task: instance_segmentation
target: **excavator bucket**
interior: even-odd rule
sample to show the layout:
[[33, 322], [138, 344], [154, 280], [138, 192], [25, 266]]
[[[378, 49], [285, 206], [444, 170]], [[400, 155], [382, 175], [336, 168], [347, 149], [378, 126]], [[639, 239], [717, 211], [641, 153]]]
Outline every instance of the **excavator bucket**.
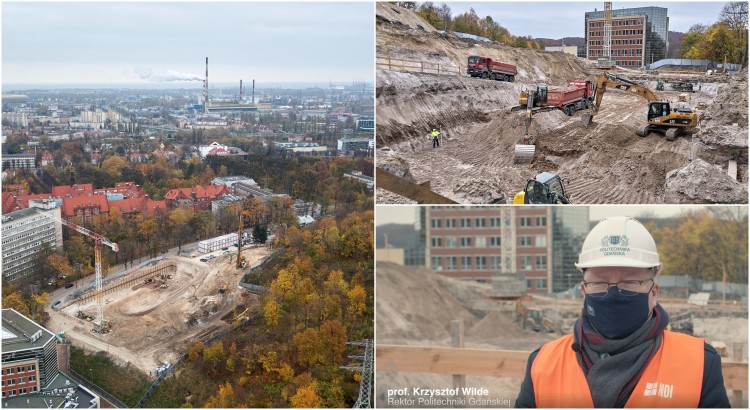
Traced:
[[535, 145], [516, 144], [514, 152], [514, 163], [518, 164], [521, 163], [530, 163], [533, 161], [535, 154]]
[[591, 123], [593, 118], [592, 114], [587, 112], [582, 115], [582, 122], [584, 127], [588, 127]]

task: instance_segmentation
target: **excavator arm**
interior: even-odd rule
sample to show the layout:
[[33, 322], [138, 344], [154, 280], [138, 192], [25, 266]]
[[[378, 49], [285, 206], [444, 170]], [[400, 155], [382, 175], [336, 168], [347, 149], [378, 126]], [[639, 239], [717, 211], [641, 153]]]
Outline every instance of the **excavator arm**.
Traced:
[[607, 89], [609, 87], [640, 96], [651, 102], [659, 99], [654, 92], [647, 88], [625, 79], [614, 77], [609, 77], [606, 73], [602, 73], [596, 83], [592, 104], [589, 111], [583, 115], [582, 119], [584, 127], [588, 127], [599, 110], [603, 96]]

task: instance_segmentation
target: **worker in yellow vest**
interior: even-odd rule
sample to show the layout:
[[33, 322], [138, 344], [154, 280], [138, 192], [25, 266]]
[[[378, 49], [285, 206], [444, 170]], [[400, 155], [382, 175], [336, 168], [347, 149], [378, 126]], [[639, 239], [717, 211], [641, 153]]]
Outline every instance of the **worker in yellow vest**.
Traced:
[[439, 140], [440, 134], [438, 130], [437, 129], [433, 129], [431, 136], [433, 143], [433, 148], [439, 147], [440, 145]]
[[546, 344], [530, 355], [524, 380], [515, 407], [578, 408], [603, 407], [611, 408], [636, 407], [658, 408], [665, 407], [695, 408], [700, 407], [731, 407], [723, 382], [720, 357], [715, 349], [702, 339], [666, 330], [670, 318], [658, 302], [659, 288], [658, 279], [662, 266], [653, 238], [643, 225], [634, 218], [611, 217], [602, 221], [592, 229], [585, 240], [576, 266], [583, 275], [581, 290], [584, 301], [581, 315], [575, 323], [573, 333]]

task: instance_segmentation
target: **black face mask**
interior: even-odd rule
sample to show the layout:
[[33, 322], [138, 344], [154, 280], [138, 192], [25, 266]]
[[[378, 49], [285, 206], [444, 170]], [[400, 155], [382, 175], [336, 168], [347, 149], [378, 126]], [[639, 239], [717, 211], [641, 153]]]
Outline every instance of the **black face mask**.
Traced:
[[604, 297], [593, 297], [585, 295], [584, 305], [587, 318], [598, 333], [608, 339], [622, 339], [632, 334], [644, 324], [649, 316], [649, 293], [639, 293], [634, 296], [622, 296], [616, 288], [612, 287]]

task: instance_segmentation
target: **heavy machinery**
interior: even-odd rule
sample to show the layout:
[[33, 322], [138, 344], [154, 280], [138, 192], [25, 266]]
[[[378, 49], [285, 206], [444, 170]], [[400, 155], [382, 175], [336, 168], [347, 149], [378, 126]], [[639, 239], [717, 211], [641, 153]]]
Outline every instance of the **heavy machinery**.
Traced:
[[472, 77], [479, 77], [485, 79], [513, 82], [517, 73], [517, 67], [511, 64], [495, 61], [489, 57], [472, 55], [468, 57], [467, 68], [467, 74]]
[[609, 87], [640, 96], [646, 99], [650, 103], [647, 115], [647, 123], [639, 127], [635, 133], [643, 138], [651, 132], [663, 133], [668, 141], [673, 141], [687, 129], [697, 126], [698, 122], [697, 114], [688, 108], [672, 108], [669, 101], [660, 100], [652, 90], [625, 79], [617, 77], [610, 77], [605, 73], [601, 73], [594, 90], [594, 99], [589, 111], [583, 115], [582, 119], [584, 127], [588, 127], [599, 110], [603, 95]]
[[522, 328], [526, 330], [531, 330], [535, 332], [552, 333], [561, 333], [561, 329], [559, 324], [548, 317], [545, 313], [543, 309], [530, 307], [525, 306], [519, 298], [516, 307], [516, 321], [521, 323]]
[[109, 247], [115, 252], [119, 252], [119, 246], [105, 237], [73, 223], [63, 219], [59, 219], [36, 208], [37, 213], [55, 221], [59, 222], [69, 228], [93, 239], [95, 243], [95, 286], [99, 320], [96, 326], [96, 330], [100, 332], [106, 332], [110, 325], [104, 319], [102, 297], [102, 286], [103, 284], [101, 262], [101, 245], [103, 244]]
[[661, 79], [657, 81], [656, 90], [659, 91], [664, 91], [664, 87], [665, 81]]
[[672, 89], [675, 91], [688, 92], [694, 92], [694, 87], [692, 83], [688, 81], [676, 81], [678, 82], [673, 82], [670, 84]]
[[532, 162], [535, 154], [535, 146], [529, 132], [533, 114], [539, 112], [560, 109], [567, 115], [571, 116], [577, 111], [590, 108], [593, 92], [592, 83], [588, 80], [570, 81], [566, 86], [558, 87], [550, 87], [545, 84], [538, 84], [535, 90], [522, 91], [519, 96], [519, 105], [512, 108], [511, 111], [525, 109], [525, 135], [523, 144], [515, 144], [514, 163], [525, 163]]
[[513, 200], [513, 204], [570, 204], [570, 199], [566, 196], [562, 180], [559, 175], [548, 172], [543, 172], [528, 180], [524, 190], [516, 194]]

